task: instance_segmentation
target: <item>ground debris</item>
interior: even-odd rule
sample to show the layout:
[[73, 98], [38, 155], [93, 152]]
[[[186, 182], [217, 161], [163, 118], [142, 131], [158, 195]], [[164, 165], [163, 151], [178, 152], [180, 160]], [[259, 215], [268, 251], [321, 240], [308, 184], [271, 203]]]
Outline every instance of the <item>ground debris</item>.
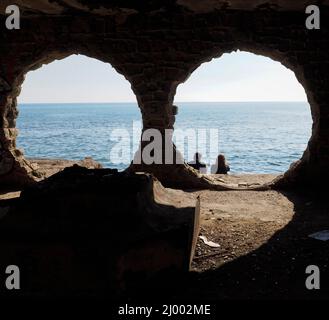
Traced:
[[204, 243], [209, 246], [215, 248], [219, 248], [220, 246], [219, 244], [212, 241], [210, 241], [204, 236], [199, 236], [200, 239], [203, 240]]

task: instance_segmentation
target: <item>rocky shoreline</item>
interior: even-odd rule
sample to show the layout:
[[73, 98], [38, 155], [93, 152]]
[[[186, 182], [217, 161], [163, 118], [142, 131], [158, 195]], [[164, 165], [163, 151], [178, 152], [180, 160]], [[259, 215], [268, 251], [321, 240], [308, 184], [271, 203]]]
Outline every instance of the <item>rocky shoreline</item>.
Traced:
[[[85, 157], [84, 159], [80, 160], [55, 159], [37, 158], [27, 158], [32, 165], [38, 172], [40, 176], [38, 180], [42, 180], [51, 176], [63, 170], [64, 168], [72, 166], [76, 164], [82, 167], [90, 169], [98, 169], [103, 168], [101, 164], [90, 157]], [[215, 183], [218, 182], [237, 187], [240, 186], [255, 186], [265, 184], [270, 182], [279, 176], [275, 174], [230, 174], [226, 175], [218, 174], [208, 174], [207, 177]], [[0, 192], [0, 199], [6, 199], [19, 196], [20, 192], [20, 191], [13, 192]]]
[[[28, 159], [38, 170], [42, 175], [42, 178], [46, 178], [62, 170], [66, 167], [73, 166], [74, 164], [91, 169], [95, 169], [104, 168], [101, 164], [90, 157], [86, 157], [82, 160], [75, 160], [57, 159], [35, 158], [30, 158]], [[273, 180], [278, 177], [278, 174], [230, 174], [226, 175], [220, 174], [207, 174], [206, 176], [212, 180], [234, 185], [241, 185], [239, 186], [248, 185], [259, 185], [271, 182]]]

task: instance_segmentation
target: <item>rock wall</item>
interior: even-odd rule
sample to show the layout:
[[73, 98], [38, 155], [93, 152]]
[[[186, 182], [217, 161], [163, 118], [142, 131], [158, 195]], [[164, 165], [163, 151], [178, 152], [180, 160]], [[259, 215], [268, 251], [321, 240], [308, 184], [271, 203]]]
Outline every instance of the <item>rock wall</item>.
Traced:
[[[301, 160], [288, 171], [283, 178], [276, 182], [276, 186], [290, 186], [295, 183], [302, 185], [318, 185], [328, 179], [329, 149], [329, 59], [328, 55], [329, 41], [329, 30], [325, 23], [329, 17], [328, 6], [321, 6], [321, 18], [322, 24], [320, 30], [307, 30], [305, 26], [306, 15], [303, 10], [293, 8], [277, 10], [270, 6], [260, 6], [247, 9], [222, 8], [215, 10], [205, 10], [193, 11], [191, 6], [195, 1], [177, 1], [188, 3], [187, 7], [175, 5], [152, 11], [135, 8], [130, 10], [104, 11], [100, 9], [81, 12], [70, 11], [48, 14], [23, 10], [20, 30], [6, 30], [3, 23], [0, 39], [0, 182], [14, 185], [27, 183], [33, 180], [34, 170], [16, 147], [15, 141], [17, 136], [16, 119], [18, 115], [17, 98], [26, 73], [56, 59], [60, 59], [73, 54], [83, 54], [109, 63], [130, 82], [142, 114], [144, 128], [158, 128], [162, 130], [173, 127], [175, 122], [173, 101], [178, 84], [186, 81], [192, 72], [202, 63], [238, 49], [264, 55], [280, 62], [294, 72], [298, 80], [304, 87], [310, 104], [313, 121], [312, 136]], [[174, 179], [180, 185], [190, 185], [192, 179], [197, 185], [200, 178], [195, 172], [184, 165], [168, 167], [142, 165], [137, 169], [152, 172], [166, 185], [175, 186]], [[188, 174], [178, 174], [184, 170]]]

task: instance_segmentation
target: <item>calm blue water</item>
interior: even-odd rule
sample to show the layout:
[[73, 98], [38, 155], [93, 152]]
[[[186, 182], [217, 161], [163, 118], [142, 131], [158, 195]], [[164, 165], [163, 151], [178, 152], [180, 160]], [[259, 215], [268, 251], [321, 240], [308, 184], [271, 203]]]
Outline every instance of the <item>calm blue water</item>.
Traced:
[[[283, 102], [275, 103], [262, 102], [252, 103], [177, 103], [179, 110], [176, 120], [175, 128], [186, 129], [215, 129], [219, 129], [219, 152], [225, 154], [231, 167], [232, 173], [252, 172], [265, 173], [274, 173], [286, 171], [290, 164], [300, 158], [305, 149], [311, 133], [311, 117], [309, 105], [305, 103], [287, 103]], [[133, 140], [133, 121], [141, 121], [140, 111], [135, 103], [121, 103], [93, 104], [19, 104], [20, 113], [17, 123], [20, 133], [18, 137], [18, 147], [23, 149], [26, 157], [53, 158], [61, 158], [79, 160], [89, 155], [106, 166], [122, 169], [126, 167], [138, 146], [138, 134]], [[127, 129], [127, 134], [122, 138], [123, 144], [121, 151], [112, 147], [116, 144], [115, 138], [118, 129]], [[211, 152], [202, 152], [208, 163], [207, 156], [214, 158], [217, 153], [216, 149]], [[185, 149], [185, 156], [190, 161], [194, 151], [193, 145], [190, 154]], [[200, 136], [200, 145], [205, 145], [210, 142]], [[122, 154], [125, 158], [126, 164], [118, 163]]]

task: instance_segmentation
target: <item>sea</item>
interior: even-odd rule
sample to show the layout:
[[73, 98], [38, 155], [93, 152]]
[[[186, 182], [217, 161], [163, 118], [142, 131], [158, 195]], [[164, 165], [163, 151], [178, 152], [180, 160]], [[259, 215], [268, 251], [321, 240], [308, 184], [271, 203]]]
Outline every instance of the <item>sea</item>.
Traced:
[[[177, 103], [178, 111], [174, 128], [177, 133], [176, 144], [187, 161], [191, 161], [195, 151], [199, 151], [203, 156], [203, 161], [209, 166], [214, 163], [218, 153], [224, 154], [231, 168], [231, 173], [280, 173], [286, 171], [292, 163], [301, 157], [311, 136], [312, 122], [310, 107], [307, 102], [193, 102]], [[17, 146], [24, 151], [24, 155], [28, 158], [43, 158], [80, 160], [86, 157], [90, 157], [99, 162], [105, 167], [115, 168], [122, 170], [128, 167], [139, 144], [141, 124], [141, 112], [136, 103], [68, 103], [54, 104], [40, 103], [38, 104], [19, 104], [19, 115], [17, 121], [19, 132], [17, 140]]]

